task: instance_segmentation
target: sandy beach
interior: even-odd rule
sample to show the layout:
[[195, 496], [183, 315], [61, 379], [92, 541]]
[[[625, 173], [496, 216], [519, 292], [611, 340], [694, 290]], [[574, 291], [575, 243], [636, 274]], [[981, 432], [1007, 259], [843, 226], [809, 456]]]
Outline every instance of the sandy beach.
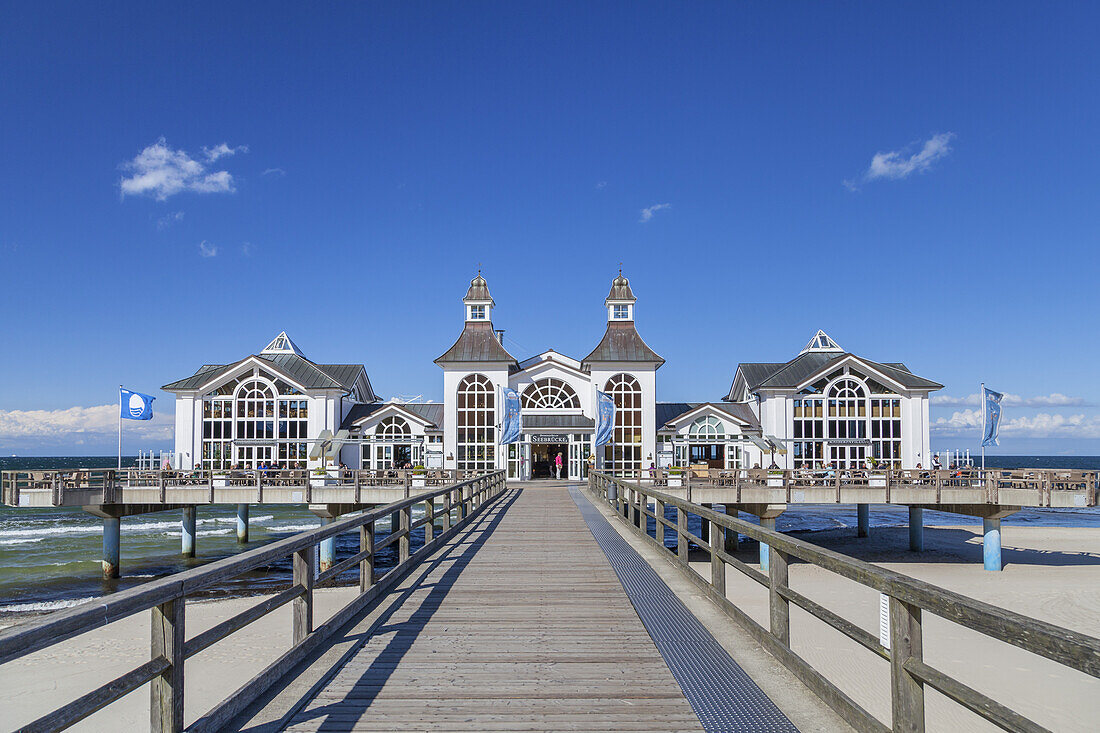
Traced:
[[[809, 533], [802, 536], [829, 547], [1007, 608], [1095, 636], [1100, 635], [1100, 530], [1016, 527], [1004, 531], [1005, 569], [998, 574], [982, 570], [980, 542], [973, 527], [927, 528], [925, 553], [908, 553], [905, 528], [875, 528], [870, 539], [856, 539], [851, 529]], [[925, 616], [925, 660], [1003, 702], [1054, 731], [1090, 731], [1100, 716], [1100, 681], [940, 619]], [[149, 646], [149, 614], [145, 612], [0, 667], [0, 728], [9, 729], [24, 724], [146, 660]], [[290, 632], [289, 607], [284, 607], [188, 661], [185, 719], [190, 723], [287, 649]], [[889, 720], [888, 664], [804, 613], [792, 607], [792, 639], [795, 650], [885, 722]], [[877, 634], [878, 594], [803, 563], [793, 563], [790, 569], [792, 587]], [[75, 730], [141, 730], [148, 726], [148, 690], [144, 687], [77, 725]], [[987, 723], [930, 690], [926, 698], [930, 731], [993, 730]], [[188, 636], [192, 636], [260, 600], [253, 597], [191, 603], [188, 607]], [[729, 595], [759, 621], [766, 623], [766, 592], [730, 568], [727, 584]], [[356, 591], [352, 587], [317, 592], [318, 621], [328, 617]], [[755, 561], [755, 548], [745, 543], [741, 559]], [[709, 565], [692, 563], [701, 571], [709, 573]]]
[[[978, 527], [926, 527], [924, 553], [912, 553], [907, 550], [907, 528], [873, 528], [869, 538], [857, 539], [852, 529], [795, 534], [820, 545], [1008, 609], [1093, 636], [1100, 636], [1100, 529], [1009, 527], [1003, 533], [1004, 571], [984, 571]], [[1100, 716], [1100, 680], [925, 613], [923, 631], [925, 661], [1054, 731], [1093, 731]], [[791, 637], [794, 650], [881, 720], [890, 723], [889, 664], [791, 604]], [[789, 573], [791, 587], [878, 636], [879, 599], [877, 592], [806, 563], [791, 562]], [[933, 690], [925, 692], [929, 731], [981, 731], [998, 729]], [[767, 591], [732, 568], [727, 573], [727, 595], [759, 622], [768, 627]], [[741, 560], [755, 562], [755, 544], [744, 543]], [[709, 578], [709, 563], [692, 563], [693, 567]]]

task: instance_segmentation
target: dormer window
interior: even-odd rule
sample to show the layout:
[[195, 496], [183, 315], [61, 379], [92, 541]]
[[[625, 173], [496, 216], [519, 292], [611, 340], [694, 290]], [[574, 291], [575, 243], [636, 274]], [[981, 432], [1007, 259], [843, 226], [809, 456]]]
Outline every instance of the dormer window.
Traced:
[[474, 321], [486, 320], [486, 305], [470, 305], [469, 320]]
[[629, 320], [629, 305], [623, 304], [617, 304], [613, 306], [613, 320]]

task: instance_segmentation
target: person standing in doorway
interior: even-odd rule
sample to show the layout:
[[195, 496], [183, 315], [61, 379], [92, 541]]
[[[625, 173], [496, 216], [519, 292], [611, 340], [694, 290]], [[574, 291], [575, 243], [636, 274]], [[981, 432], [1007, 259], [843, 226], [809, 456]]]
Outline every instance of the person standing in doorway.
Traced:
[[562, 453], [558, 452], [555, 457], [554, 461], [556, 477], [559, 481], [561, 477], [561, 473], [563, 462]]

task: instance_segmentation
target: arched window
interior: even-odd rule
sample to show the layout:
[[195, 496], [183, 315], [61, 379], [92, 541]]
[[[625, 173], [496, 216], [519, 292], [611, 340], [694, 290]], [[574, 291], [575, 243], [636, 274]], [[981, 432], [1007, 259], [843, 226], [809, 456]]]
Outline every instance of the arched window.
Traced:
[[[308, 399], [297, 389], [280, 379], [267, 379], [271, 375], [251, 373], [232, 380], [216, 388], [203, 398], [203, 428], [202, 467], [209, 470], [225, 470], [235, 464], [243, 468], [278, 464], [288, 468], [305, 468], [307, 459]], [[243, 445], [235, 441], [250, 441]], [[261, 444], [254, 441], [268, 441]]]
[[576, 393], [569, 384], [561, 380], [553, 378], [546, 378], [533, 383], [526, 388], [522, 395], [522, 408], [527, 409], [534, 409], [538, 408], [549, 409], [580, 409], [580, 401]]
[[495, 425], [495, 387], [488, 378], [480, 374], [470, 374], [461, 381], [457, 389], [457, 442], [456, 469], [484, 472], [495, 469], [496, 430]]
[[642, 394], [640, 385], [636, 378], [628, 374], [617, 374], [607, 381], [604, 391], [612, 397], [616, 408], [614, 429], [611, 443], [605, 445], [605, 469], [614, 472], [641, 471], [642, 435]]
[[406, 420], [397, 416], [391, 416], [383, 420], [376, 426], [375, 435], [379, 437], [393, 439], [407, 437], [411, 437], [411, 431]]
[[689, 434], [691, 442], [713, 442], [725, 440], [724, 426], [720, 420], [713, 416], [705, 416], [696, 419], [689, 428]]

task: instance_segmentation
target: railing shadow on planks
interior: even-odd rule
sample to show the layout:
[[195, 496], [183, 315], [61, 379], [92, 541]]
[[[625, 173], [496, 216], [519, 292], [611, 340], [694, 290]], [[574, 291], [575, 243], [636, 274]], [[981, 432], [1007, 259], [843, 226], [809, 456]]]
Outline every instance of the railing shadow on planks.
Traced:
[[[1046, 729], [923, 661], [921, 611], [925, 611], [1095, 677], [1100, 677], [1100, 639], [1034, 619], [817, 546], [646, 487], [604, 474], [592, 473], [587, 487], [596, 497], [614, 505], [618, 518], [662, 548], [665, 527], [676, 533], [676, 552], [668, 559], [726, 613], [858, 731], [891, 731], [790, 648], [789, 605], [796, 605], [890, 663], [892, 731], [925, 731], [924, 684], [1005, 730], [1036, 732]], [[873, 634], [789, 588], [787, 563], [792, 556], [879, 591], [889, 599], [889, 648], [884, 647]], [[763, 627], [726, 597], [725, 583], [727, 563], [769, 590], [769, 630]], [[769, 547], [768, 573], [762, 572], [725, 553], [723, 539], [727, 531], [746, 535]], [[688, 566], [689, 542], [710, 554], [711, 579], [707, 580]], [[688, 514], [710, 523], [710, 543], [688, 531]], [[676, 523], [665, 518], [665, 507], [676, 507]], [[648, 518], [654, 518], [657, 538], [648, 533]]]
[[[190, 730], [217, 730], [359, 613], [363, 612], [505, 490], [504, 471], [498, 471], [429, 491], [227, 558], [54, 613], [33, 621], [0, 630], [0, 665], [145, 610], [152, 610], [152, 659], [93, 691], [24, 726], [21, 731], [61, 731], [151, 681], [151, 731], [176, 732], [184, 729], [183, 697], [185, 660], [283, 605], [292, 602], [292, 646], [287, 652], [204, 716]], [[189, 639], [185, 636], [185, 598], [191, 593], [286, 557], [292, 557], [292, 586]], [[313, 627], [313, 591], [358, 566], [360, 577], [359, 594], [322, 625]], [[317, 572], [317, 550], [319, 542], [351, 531], [359, 531], [359, 551], [323, 572]], [[398, 546], [398, 564], [379, 577], [375, 574], [375, 554], [396, 542]], [[400, 527], [380, 540], [375, 537], [375, 521], [397, 512]], [[424, 544], [411, 554], [410, 533], [424, 526]], [[413, 522], [413, 506], [424, 504], [425, 516]], [[440, 533], [434, 531], [438, 519], [443, 524]]]

